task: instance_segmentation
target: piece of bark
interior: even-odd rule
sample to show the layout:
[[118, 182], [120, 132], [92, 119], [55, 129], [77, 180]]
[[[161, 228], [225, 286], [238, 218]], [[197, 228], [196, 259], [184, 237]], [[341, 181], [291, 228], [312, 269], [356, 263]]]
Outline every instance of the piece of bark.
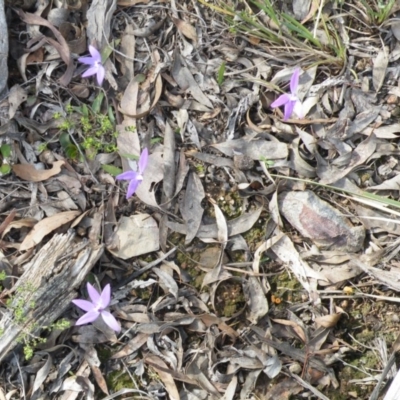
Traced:
[[[39, 334], [42, 328], [49, 326], [62, 315], [73, 299], [77, 297], [76, 290], [103, 253], [104, 246], [100, 245], [96, 248], [90, 245], [88, 241], [81, 241], [78, 245], [74, 243], [75, 234], [73, 230], [69, 230], [66, 234], [56, 235], [48, 242], [24, 268], [25, 271], [11, 291], [12, 302], [5, 309], [0, 310], [2, 314], [0, 322], [0, 362], [21, 342]], [[18, 315], [14, 312], [16, 308], [18, 311]]]

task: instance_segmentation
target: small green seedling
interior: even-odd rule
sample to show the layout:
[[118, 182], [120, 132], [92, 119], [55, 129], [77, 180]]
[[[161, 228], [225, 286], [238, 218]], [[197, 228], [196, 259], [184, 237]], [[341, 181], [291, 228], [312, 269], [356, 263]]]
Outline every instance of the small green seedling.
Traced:
[[[106, 113], [102, 113], [104, 100], [104, 92], [100, 92], [94, 100], [90, 108], [85, 104], [78, 106], [66, 105], [66, 116], [60, 126], [61, 133], [60, 136], [60, 143], [67, 157], [76, 160], [81, 158], [83, 151], [89, 159], [93, 159], [98, 153], [111, 153], [117, 151], [116, 139], [118, 135], [115, 129], [116, 122], [113, 110], [111, 106], [107, 106]], [[70, 136], [75, 133], [79, 133], [79, 137], [73, 140]]]
[[368, 22], [372, 24], [380, 25], [387, 20], [396, 1], [397, 0], [382, 1], [384, 0], [374, 0], [372, 5], [366, 0], [360, 0], [363, 7], [368, 18]]
[[274, 165], [274, 161], [272, 160], [270, 160], [262, 156], [261, 155], [260, 160], [262, 163], [263, 161], [267, 169], [273, 167]]
[[225, 79], [225, 75], [224, 77], [226, 66], [226, 62], [222, 62], [222, 63], [218, 70], [217, 75], [217, 82], [220, 87], [223, 83]]
[[11, 167], [8, 162], [8, 161], [11, 156], [11, 145], [9, 144], [4, 144], [0, 147], [0, 151], [2, 158], [2, 160], [0, 168], [0, 176], [3, 176], [11, 172]]

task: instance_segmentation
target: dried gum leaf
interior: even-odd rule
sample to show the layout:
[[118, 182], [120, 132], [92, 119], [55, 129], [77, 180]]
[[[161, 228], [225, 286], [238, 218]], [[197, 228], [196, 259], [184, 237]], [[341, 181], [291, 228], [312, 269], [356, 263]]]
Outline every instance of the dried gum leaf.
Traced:
[[36, 245], [40, 243], [45, 236], [61, 226], [69, 222], [79, 215], [81, 211], [68, 211], [59, 213], [47, 218], [45, 218], [36, 224], [34, 227], [25, 238], [21, 245], [19, 250], [22, 251], [29, 249]]
[[196, 29], [189, 23], [180, 19], [172, 17], [172, 19], [178, 29], [185, 37], [194, 41], [195, 42], [197, 42], [198, 38], [197, 36]]
[[27, 181], [32, 182], [41, 182], [46, 180], [60, 173], [61, 167], [65, 164], [64, 161], [55, 161], [52, 168], [48, 170], [38, 170], [31, 164], [17, 164], [12, 167], [14, 173], [20, 178]]
[[340, 313], [336, 313], [334, 314], [318, 317], [315, 319], [315, 323], [319, 326], [321, 326], [325, 328], [331, 328], [335, 326], [338, 322], [341, 316], [341, 314]]

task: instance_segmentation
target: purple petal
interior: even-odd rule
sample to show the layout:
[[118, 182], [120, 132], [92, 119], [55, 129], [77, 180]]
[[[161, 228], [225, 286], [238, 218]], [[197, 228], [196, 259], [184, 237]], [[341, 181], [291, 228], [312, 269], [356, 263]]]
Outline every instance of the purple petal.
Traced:
[[285, 105], [284, 112], [284, 121], [287, 121], [291, 116], [292, 115], [295, 104], [295, 101], [290, 101]]
[[89, 45], [89, 51], [92, 57], [94, 62], [101, 62], [101, 56], [100, 52], [94, 47], [95, 46]]
[[140, 181], [136, 179], [132, 179], [130, 183], [129, 184], [126, 196], [126, 199], [130, 198], [135, 192], [138, 186]]
[[78, 58], [78, 60], [81, 64], [82, 63], [89, 65], [94, 65], [95, 62], [92, 57], [82, 57]]
[[99, 86], [103, 86], [102, 85], [105, 75], [105, 70], [103, 66], [102, 65], [98, 65], [97, 77], [97, 81]]
[[139, 170], [140, 174], [144, 174], [143, 173], [147, 165], [148, 161], [148, 150], [146, 147], [142, 152], [140, 156], [138, 166], [139, 164]]
[[137, 172], [133, 171], [127, 171], [120, 174], [115, 177], [116, 180], [135, 180], [137, 177]]
[[111, 297], [111, 289], [110, 284], [107, 284], [103, 289], [99, 303], [98, 303], [101, 308], [102, 309], [106, 308], [109, 305]]
[[83, 79], [84, 78], [97, 74], [99, 68], [98, 66], [95, 66], [91, 67], [82, 74]]
[[290, 103], [290, 95], [286, 94], [284, 94], [280, 96], [271, 104], [271, 108], [274, 108], [279, 107], [288, 103], [289, 101]]
[[299, 82], [300, 68], [296, 68], [296, 69], [293, 74], [290, 81], [290, 89], [292, 94], [296, 94], [297, 92], [298, 84]]
[[89, 312], [88, 312], [78, 319], [75, 325], [81, 325], [86, 324], [92, 322], [96, 320], [100, 314], [100, 312], [94, 310]]
[[90, 311], [94, 309], [94, 304], [86, 300], [76, 299], [77, 300], [72, 300], [72, 304], [73, 303], [78, 307], [85, 311]]
[[87, 285], [87, 290], [90, 298], [95, 307], [96, 306], [97, 306], [101, 300], [101, 296], [99, 292], [88, 282]]
[[114, 316], [109, 312], [107, 311], [103, 311], [102, 310], [101, 315], [104, 321], [109, 327], [115, 331], [119, 332], [121, 329], [121, 328]]

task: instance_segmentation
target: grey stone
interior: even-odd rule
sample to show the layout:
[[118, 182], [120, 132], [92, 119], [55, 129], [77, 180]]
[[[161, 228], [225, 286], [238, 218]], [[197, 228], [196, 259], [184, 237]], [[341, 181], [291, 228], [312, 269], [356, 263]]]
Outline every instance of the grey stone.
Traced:
[[305, 237], [311, 239], [319, 248], [323, 249], [338, 250], [350, 252], [357, 252], [362, 248], [365, 237], [365, 229], [361, 226], [354, 227], [347, 218], [341, 215], [341, 213], [329, 204], [321, 199], [311, 191], [308, 190], [304, 191], [294, 191], [281, 193], [278, 198], [279, 210], [289, 223]]

